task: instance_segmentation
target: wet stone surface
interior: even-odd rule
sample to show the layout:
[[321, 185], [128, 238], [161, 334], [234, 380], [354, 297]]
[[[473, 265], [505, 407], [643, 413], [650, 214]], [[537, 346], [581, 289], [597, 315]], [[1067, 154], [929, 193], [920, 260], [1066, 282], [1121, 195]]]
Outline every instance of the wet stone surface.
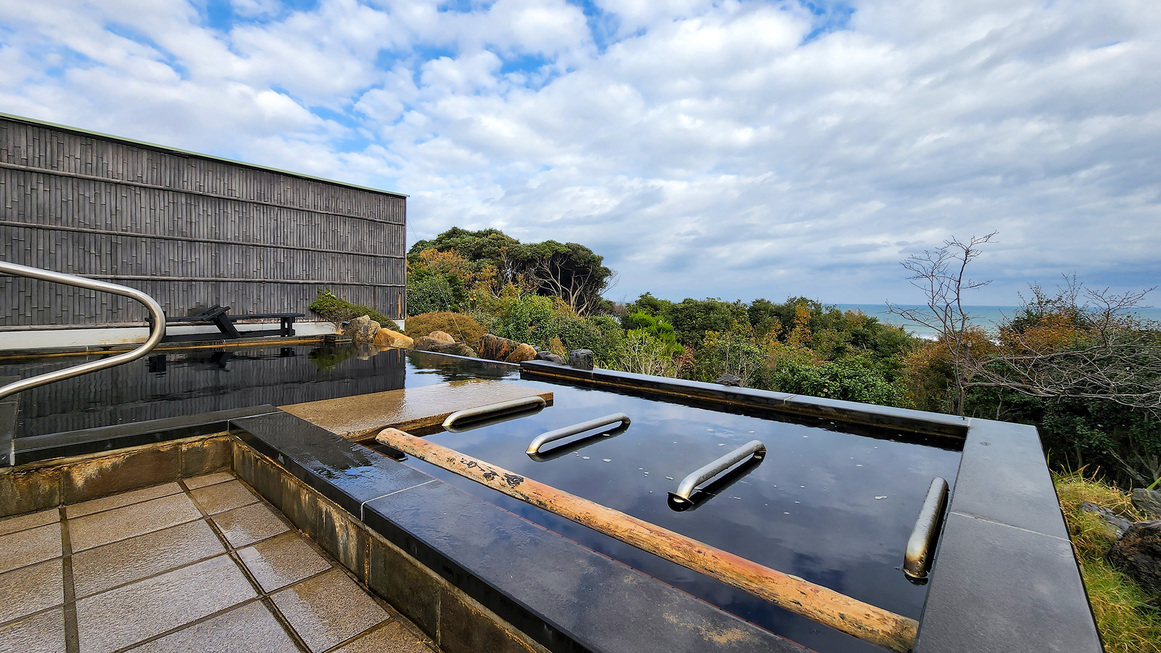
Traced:
[[358, 584], [321, 549], [297, 531], [230, 473], [216, 473], [136, 490], [64, 507], [65, 521], [58, 508], [0, 520], [0, 602], [7, 608], [0, 616], [0, 652], [66, 652], [66, 638], [76, 642], [80, 653], [135, 651], [386, 651], [413, 653], [437, 650], [417, 629]]

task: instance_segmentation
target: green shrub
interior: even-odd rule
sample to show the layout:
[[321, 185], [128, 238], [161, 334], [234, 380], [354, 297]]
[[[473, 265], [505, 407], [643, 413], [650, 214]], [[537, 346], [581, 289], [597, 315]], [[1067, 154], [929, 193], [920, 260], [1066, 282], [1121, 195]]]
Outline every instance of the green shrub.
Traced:
[[456, 277], [455, 282], [460, 286], [459, 293], [447, 276], [443, 275], [428, 274], [409, 276], [407, 291], [408, 315], [413, 316], [432, 312], [453, 311], [459, 308], [461, 303], [459, 296], [463, 295], [461, 282]]
[[735, 375], [741, 379], [741, 385], [749, 387], [757, 374], [763, 369], [769, 354], [767, 344], [753, 339], [744, 328], [732, 328], [724, 332], [712, 331], [706, 332], [699, 348], [692, 352], [692, 367], [686, 372], [692, 380], [712, 382], [724, 374]]
[[658, 339], [645, 330], [641, 329], [634, 329], [627, 332], [621, 352], [614, 364], [615, 369], [627, 372], [660, 376], [673, 377], [677, 376], [677, 361], [671, 353], [668, 344]]
[[319, 292], [317, 299], [308, 307], [324, 318], [337, 324], [367, 314], [371, 320], [378, 322], [381, 326], [394, 327], [394, 321], [372, 308], [353, 304], [340, 298], [329, 290]]
[[445, 311], [426, 313], [407, 318], [405, 325], [405, 334], [414, 338], [425, 336], [434, 331], [443, 331], [455, 337], [458, 341], [466, 343], [473, 348], [477, 348], [485, 330], [481, 324], [468, 315]]
[[[594, 352], [594, 359], [606, 367], [618, 358], [623, 347], [624, 339], [624, 331], [615, 319], [605, 316], [593, 316], [581, 318], [571, 312], [557, 312], [549, 322], [546, 334], [550, 342], [552, 338], [559, 338], [566, 350], [589, 349]], [[548, 346], [547, 342], [541, 346]]]
[[649, 335], [651, 339], [664, 346], [670, 356], [678, 356], [684, 352], [684, 348], [676, 342], [675, 328], [663, 318], [651, 315], [643, 311], [637, 311], [626, 315], [621, 320], [621, 326], [627, 331], [640, 330]]
[[830, 362], [819, 365], [784, 360], [773, 370], [767, 370], [763, 377], [761, 385], [775, 391], [890, 406], [901, 406], [905, 400], [905, 394], [899, 386], [888, 381], [880, 374], [875, 371], [851, 361]]
[[547, 346], [547, 341], [551, 338], [549, 324], [555, 313], [553, 298], [534, 295], [522, 295], [505, 302], [493, 323], [489, 325], [492, 333], [505, 338], [534, 345]]

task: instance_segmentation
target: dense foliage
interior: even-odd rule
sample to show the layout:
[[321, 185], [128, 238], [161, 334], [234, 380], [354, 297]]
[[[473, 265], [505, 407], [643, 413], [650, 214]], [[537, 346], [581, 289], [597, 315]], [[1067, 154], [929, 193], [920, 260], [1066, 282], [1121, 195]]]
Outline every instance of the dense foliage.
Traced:
[[313, 311], [322, 317], [338, 324], [363, 315], [367, 315], [382, 326], [385, 325], [392, 329], [394, 324], [392, 320], [372, 308], [350, 303], [340, 298], [330, 291], [320, 291], [316, 299], [309, 307]]
[[409, 314], [448, 311], [474, 318], [484, 330], [564, 355], [571, 349], [590, 348], [602, 367], [711, 382], [732, 374], [748, 387], [1036, 424], [1056, 466], [1097, 465], [1123, 485], [1147, 485], [1161, 476], [1161, 329], [1132, 319], [1130, 310], [1144, 294], [1115, 295], [1088, 292], [1074, 280], [1055, 295], [1035, 287], [1022, 309], [995, 332], [985, 332], [960, 311], [960, 292], [984, 284], [968, 281], [963, 271], [992, 235], [963, 242], [951, 238], [940, 248], [904, 262], [916, 284], [931, 290], [929, 305], [904, 316], [935, 327], [938, 338], [924, 341], [859, 312], [843, 311], [806, 298], [790, 297], [781, 303], [760, 297], [749, 303], [712, 298], [671, 301], [645, 293], [625, 306], [615, 306], [599, 297], [615, 275], [593, 251], [579, 244], [551, 242], [524, 244], [494, 229], [475, 231], [453, 228], [431, 240], [417, 242], [408, 254]]
[[476, 231], [453, 228], [432, 239], [415, 242], [408, 254], [408, 293], [416, 292], [409, 301], [409, 315], [432, 310], [463, 310], [471, 305], [470, 290], [487, 291], [498, 296], [508, 284], [539, 296], [558, 298], [580, 316], [599, 312], [607, 304], [600, 295], [614, 280], [614, 272], [603, 264], [603, 257], [583, 245], [550, 240], [538, 243], [522, 243], [495, 229]]

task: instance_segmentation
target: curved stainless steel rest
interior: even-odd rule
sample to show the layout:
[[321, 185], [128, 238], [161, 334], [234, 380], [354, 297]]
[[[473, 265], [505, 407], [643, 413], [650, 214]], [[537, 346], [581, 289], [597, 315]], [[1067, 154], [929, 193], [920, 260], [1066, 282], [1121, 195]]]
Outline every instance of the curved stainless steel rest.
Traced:
[[690, 501], [691, 496], [698, 485], [720, 474], [736, 464], [751, 457], [758, 459], [764, 458], [766, 448], [763, 443], [757, 440], [752, 440], [746, 444], [689, 474], [680, 482], [676, 491], [670, 494], [671, 499], [676, 503], [686, 502]]
[[617, 423], [623, 428], [628, 426], [631, 422], [630, 418], [623, 413], [616, 413], [544, 433], [534, 439], [525, 450], [528, 455], [538, 454], [545, 444], [585, 432], [590, 430]]

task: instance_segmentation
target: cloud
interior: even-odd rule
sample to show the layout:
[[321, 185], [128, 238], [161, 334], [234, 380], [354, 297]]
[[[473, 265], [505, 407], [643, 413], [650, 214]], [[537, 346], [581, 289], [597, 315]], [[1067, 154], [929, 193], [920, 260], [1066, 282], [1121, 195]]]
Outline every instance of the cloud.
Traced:
[[213, 22], [198, 5], [180, 0], [34, 3], [0, 2], [0, 110], [410, 193], [409, 239], [427, 238], [450, 226], [499, 227], [522, 239], [572, 240], [594, 247], [622, 275], [615, 299], [650, 290], [663, 296], [780, 297], [802, 294], [840, 303], [915, 299], [898, 261], [949, 236], [1001, 232], [975, 265], [977, 277], [995, 279], [979, 303], [1010, 303], [1027, 281], [1053, 282], [1058, 272], [1076, 272], [1115, 286], [1147, 281], [1161, 243], [1161, 77], [1161, 4], [1143, 1], [981, 2], [865, 0], [819, 11], [793, 2], [599, 2], [585, 9], [569, 3], [510, 0], [460, 6], [417, 0], [324, 0], [299, 11], [256, 0], [234, 0], [228, 20]]

